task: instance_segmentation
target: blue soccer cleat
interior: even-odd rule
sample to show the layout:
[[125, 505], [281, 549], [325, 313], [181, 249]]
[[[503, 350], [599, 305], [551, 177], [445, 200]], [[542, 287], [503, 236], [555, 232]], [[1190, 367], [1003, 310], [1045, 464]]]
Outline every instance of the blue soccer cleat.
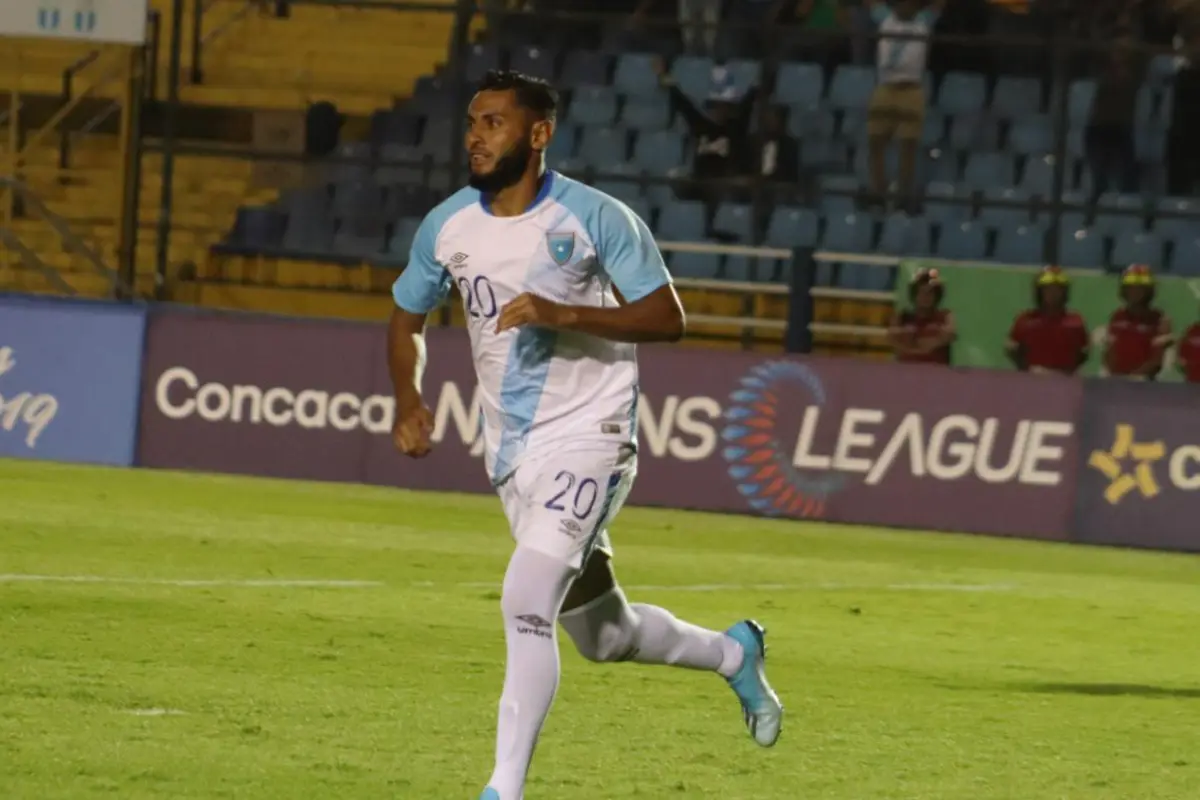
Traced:
[[738, 672], [727, 681], [736, 694], [742, 707], [745, 721], [752, 738], [762, 747], [772, 747], [780, 736], [783, 707], [779, 699], [768, 683], [765, 674], [765, 629], [755, 621], [747, 620], [734, 625], [725, 632], [741, 645], [745, 654], [743, 663]]
[[490, 787], [486, 787], [479, 799], [480, 800], [500, 800], [499, 793], [494, 789]]

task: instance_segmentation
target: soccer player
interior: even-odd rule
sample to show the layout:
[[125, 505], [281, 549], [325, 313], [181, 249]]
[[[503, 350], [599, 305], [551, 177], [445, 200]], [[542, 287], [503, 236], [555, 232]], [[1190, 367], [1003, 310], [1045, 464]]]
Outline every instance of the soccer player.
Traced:
[[1043, 268], [1034, 279], [1035, 307], [1019, 314], [1013, 323], [1006, 346], [1008, 356], [1019, 370], [1040, 373], [1074, 374], [1088, 359], [1090, 344], [1086, 324], [1082, 317], [1068, 307], [1070, 285], [1067, 273], [1058, 266], [1051, 265]]
[[583, 656], [595, 662], [631, 661], [711, 671], [723, 675], [739, 699], [750, 734], [760, 746], [773, 746], [781, 729], [782, 706], [765, 678], [764, 630], [748, 619], [720, 633], [682, 622], [660, 607], [629, 603], [614, 578], [608, 529], [632, 486], [636, 471], [638, 383], [635, 342], [677, 341], [684, 333], [684, 315], [662, 258], [646, 225], [620, 201], [545, 168], [544, 155], [556, 128], [557, 95], [545, 82], [507, 71], [487, 74], [466, 112], [470, 183], [428, 214], [416, 234], [408, 266], [396, 282], [389, 336], [389, 364], [398, 403], [394, 438], [401, 452], [418, 458], [429, 453], [432, 418], [421, 397], [425, 320], [455, 284], [464, 304], [484, 419], [485, 463], [507, 514], [515, 546], [504, 577], [501, 602], [507, 650], [506, 672], [499, 708], [494, 771], [480, 800], [520, 800], [537, 740], [560, 680], [556, 625], [560, 623]]
[[1134, 263], [1122, 273], [1119, 291], [1124, 305], [1113, 313], [1109, 321], [1104, 362], [1109, 375], [1132, 380], [1155, 380], [1162, 369], [1165, 353], [1173, 341], [1171, 320], [1167, 314], [1153, 305], [1155, 290], [1154, 277], [1148, 265]]

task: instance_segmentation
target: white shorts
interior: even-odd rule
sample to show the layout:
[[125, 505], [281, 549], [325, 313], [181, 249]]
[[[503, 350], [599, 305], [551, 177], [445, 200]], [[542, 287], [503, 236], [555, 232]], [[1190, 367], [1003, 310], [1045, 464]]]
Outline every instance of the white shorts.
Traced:
[[516, 543], [559, 559], [576, 569], [581, 569], [594, 549], [612, 556], [612, 548], [608, 528], [625, 501], [636, 477], [636, 453], [632, 447], [604, 442], [570, 443], [545, 454], [530, 454], [497, 490], [509, 522], [512, 535]]

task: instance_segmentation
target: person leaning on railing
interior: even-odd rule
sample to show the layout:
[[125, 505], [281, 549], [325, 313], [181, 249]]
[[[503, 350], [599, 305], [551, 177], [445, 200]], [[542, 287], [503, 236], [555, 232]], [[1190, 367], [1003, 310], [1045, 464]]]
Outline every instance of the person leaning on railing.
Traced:
[[897, 361], [915, 363], [935, 363], [949, 365], [951, 358], [951, 347], [957, 336], [955, 322], [952, 312], [941, 307], [946, 292], [937, 269], [921, 269], [917, 273], [909, 284], [910, 307], [895, 313], [889, 327], [888, 339]]

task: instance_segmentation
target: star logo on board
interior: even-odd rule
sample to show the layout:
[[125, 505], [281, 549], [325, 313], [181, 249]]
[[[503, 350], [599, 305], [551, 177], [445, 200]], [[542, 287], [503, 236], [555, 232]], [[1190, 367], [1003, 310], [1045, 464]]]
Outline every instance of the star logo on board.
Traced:
[[[1153, 464], [1165, 457], [1165, 444], [1161, 441], [1139, 443], [1135, 441], [1135, 432], [1133, 426], [1128, 424], [1117, 424], [1113, 443], [1109, 451], [1097, 450], [1091, 453], [1088, 464], [1107, 478], [1110, 482], [1104, 492], [1105, 500], [1112, 505], [1116, 505], [1131, 492], [1138, 491], [1145, 499], [1151, 499], [1160, 494], [1161, 489], [1153, 472]], [[1132, 462], [1128, 471], [1122, 463], [1127, 461]]]
[[552, 259], [560, 266], [564, 265], [569, 262], [574, 252], [575, 246], [575, 234], [571, 232], [551, 232], [546, 234], [547, 248]]

